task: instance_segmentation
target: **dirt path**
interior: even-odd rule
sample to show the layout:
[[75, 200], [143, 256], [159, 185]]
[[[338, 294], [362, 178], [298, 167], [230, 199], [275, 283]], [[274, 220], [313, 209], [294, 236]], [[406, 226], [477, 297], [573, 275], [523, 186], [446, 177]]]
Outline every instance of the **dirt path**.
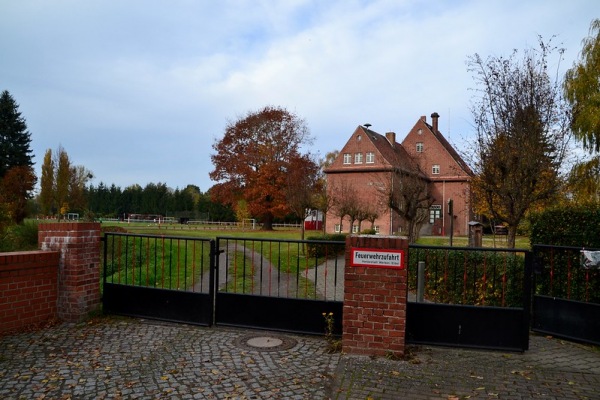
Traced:
[[[220, 248], [224, 251], [219, 255], [219, 270], [217, 287], [222, 290], [234, 280], [234, 276], [230, 273], [229, 268], [233, 266], [236, 252], [243, 252], [248, 261], [245, 266], [238, 266], [241, 268], [245, 268], [253, 270], [254, 278], [251, 282], [248, 287], [244, 287], [244, 293], [257, 295], [283, 297], [293, 297], [297, 287], [295, 275], [281, 272], [266, 258], [259, 253], [247, 247], [235, 243], [229, 245], [225, 248]], [[195, 287], [199, 291], [201, 286], [203, 291], [208, 292], [209, 282], [210, 278], [207, 270]], [[246, 271], [246, 274], [253, 273], [250, 271]]]

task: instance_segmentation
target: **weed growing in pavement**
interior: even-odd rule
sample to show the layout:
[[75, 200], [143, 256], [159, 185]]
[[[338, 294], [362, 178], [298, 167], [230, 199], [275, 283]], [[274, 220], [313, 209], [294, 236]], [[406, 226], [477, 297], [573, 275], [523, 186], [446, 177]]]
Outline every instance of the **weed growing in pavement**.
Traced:
[[328, 344], [328, 352], [333, 353], [340, 352], [342, 348], [342, 341], [334, 337], [333, 332], [334, 328], [334, 324], [335, 320], [333, 311], [328, 313], [322, 313], [325, 320], [325, 337]]

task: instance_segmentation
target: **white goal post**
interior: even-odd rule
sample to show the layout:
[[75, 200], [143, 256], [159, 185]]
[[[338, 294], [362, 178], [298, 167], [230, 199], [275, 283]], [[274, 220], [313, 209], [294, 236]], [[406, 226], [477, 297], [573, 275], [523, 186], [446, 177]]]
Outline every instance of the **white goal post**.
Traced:
[[253, 230], [256, 228], [256, 219], [243, 219], [242, 222], [242, 227], [244, 227], [249, 223]]

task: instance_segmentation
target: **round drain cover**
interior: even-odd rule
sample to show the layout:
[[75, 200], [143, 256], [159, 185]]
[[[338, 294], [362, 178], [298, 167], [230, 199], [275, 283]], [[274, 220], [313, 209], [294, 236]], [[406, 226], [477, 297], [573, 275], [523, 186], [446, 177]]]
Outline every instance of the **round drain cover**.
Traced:
[[237, 346], [247, 350], [262, 351], [278, 351], [287, 350], [293, 347], [297, 344], [296, 340], [279, 335], [265, 334], [247, 334], [236, 339], [236, 344]]
[[254, 337], [247, 340], [247, 344], [252, 347], [263, 348], [270, 348], [282, 345], [283, 341], [278, 338], [266, 336], [257, 336], [259, 337]]

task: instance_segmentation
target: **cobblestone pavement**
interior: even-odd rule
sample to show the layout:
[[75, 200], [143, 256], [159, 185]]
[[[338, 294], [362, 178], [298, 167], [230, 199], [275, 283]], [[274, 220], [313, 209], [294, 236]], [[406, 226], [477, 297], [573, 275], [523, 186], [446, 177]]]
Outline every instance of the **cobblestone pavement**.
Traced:
[[121, 318], [101, 318], [90, 323], [75, 325], [65, 324], [34, 333], [13, 335], [0, 339], [0, 399], [147, 399], [162, 398], [185, 399], [322, 399], [326, 397], [326, 387], [339, 360], [339, 355], [327, 354], [324, 338], [276, 334], [254, 331], [255, 336], [268, 335], [285, 339], [285, 350], [266, 346], [255, 349], [240, 341], [249, 331], [221, 328], [209, 328], [152, 322]]
[[600, 351], [596, 348], [538, 336], [532, 336], [530, 350], [524, 354], [452, 349], [423, 346], [411, 348], [405, 360], [393, 360], [326, 353], [327, 346], [324, 338], [224, 328], [207, 328], [113, 317], [104, 317], [80, 324], [64, 324], [36, 332], [23, 333], [0, 338], [0, 399], [146, 399], [163, 398], [186, 399], [454, 399], [600, 399]]
[[399, 361], [353, 356], [342, 356], [335, 375], [334, 391], [329, 395], [334, 399], [444, 399], [448, 400], [473, 399], [600, 399], [600, 349], [546, 337], [533, 335], [530, 341], [530, 350], [524, 353], [509, 353], [421, 346], [410, 347], [405, 360]]

